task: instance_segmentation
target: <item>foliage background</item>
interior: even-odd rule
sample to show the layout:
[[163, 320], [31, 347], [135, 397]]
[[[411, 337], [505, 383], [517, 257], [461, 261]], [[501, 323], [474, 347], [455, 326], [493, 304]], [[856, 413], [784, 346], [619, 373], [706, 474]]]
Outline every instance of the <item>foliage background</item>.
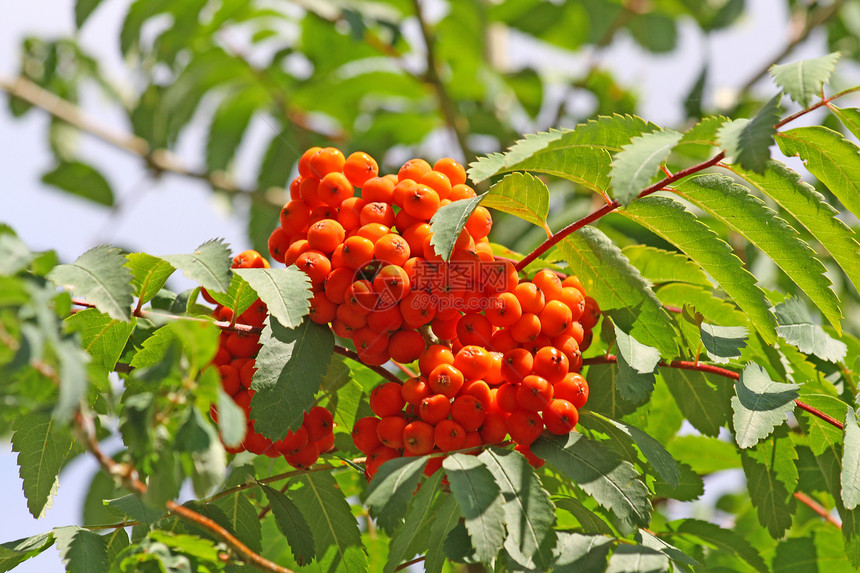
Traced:
[[[221, 197], [213, 197], [208, 184], [169, 174], [155, 180], [138, 159], [84, 135], [75, 153], [100, 168], [113, 187], [118, 208], [104, 209], [40, 184], [40, 175], [51, 168], [53, 155], [45, 135], [50, 122], [45, 114], [35, 112], [14, 120], [5, 106], [0, 109], [0, 195], [3, 201], [2, 220], [11, 224], [32, 249], [57, 249], [63, 261], [69, 261], [94, 244], [107, 242], [152, 253], [185, 252], [212, 236], [224, 236], [237, 252], [252, 245], [246, 232], [247, 206], [231, 206]], [[679, 127], [685, 119], [684, 103], [705, 62], [709, 64], [702, 104], [709, 114], [732, 102], [732, 94], [769, 63], [792, 38], [790, 9], [804, 9], [810, 3], [779, 0], [748, 1], [744, 14], [728, 29], [712, 33], [707, 39], [687, 15], [680, 18], [677, 49], [661, 55], [642, 50], [624, 30], [604, 50], [587, 47], [577, 55], [537, 47], [534, 43], [513, 41], [504, 54], [514, 68], [533, 61], [542, 62], [541, 76], [548, 81], [543, 96], [551, 102], [561, 75], [582, 76], [586, 63], [595, 62], [615, 78], [621, 90], [634, 92], [637, 103], [626, 110], [667, 127]], [[89, 460], [76, 462], [61, 478], [62, 488], [53, 508], [41, 522], [34, 521], [24, 505], [14, 456], [4, 441], [0, 458], [0, 491], [4, 491], [4, 518], [0, 524], [0, 539], [5, 540], [80, 521], [77, 507], [94, 466]], [[21, 39], [31, 35], [48, 39], [71, 36], [75, 32], [72, 0], [49, 0], [36, 6], [10, 2], [0, 23], [0, 77], [18, 74]], [[119, 54], [117, 37], [129, 3], [122, 0], [105, 0], [79, 35], [81, 46], [97, 56], [107, 77], [118, 86], [134, 86], [136, 81]], [[273, 134], [271, 119], [255, 115], [239, 155], [235, 171], [238, 183], [246, 186], [254, 183], [257, 164]], [[208, 120], [217, 102], [206, 100], [174, 150], [190, 166], [204, 167]], [[89, 84], [80, 91], [80, 106], [99, 123], [126, 132], [128, 120]], [[451, 136], [440, 133], [396, 156], [401, 160], [416, 154], [429, 158], [460, 154]], [[788, 60], [817, 56], [833, 50], [823, 26], [795, 48]], [[534, 119], [508, 118], [512, 135], [548, 128], [555, 116], [549, 104]], [[837, 47], [849, 49], [833, 82], [836, 87], [860, 83], [848, 42]], [[22, 571], [62, 570], [56, 551], [51, 550], [18, 568]], [[573, 112], [559, 124], [571, 126], [589, 115], [591, 97], [580, 93], [571, 98]], [[721, 487], [737, 487], [738, 481], [724, 476], [709, 480], [707, 498], [697, 504], [707, 506]], [[748, 92], [750, 109], [774, 92], [767, 78]], [[709, 507], [677, 508], [680, 513], [713, 516]], [[858, 2], [840, 2], [845, 19], [860, 10]], [[429, 2], [429, 14], [442, 15], [444, 2]], [[409, 125], [404, 121], [400, 128], [398, 141], [407, 140]], [[491, 151], [494, 145], [478, 139], [476, 149]], [[181, 281], [174, 278], [173, 288], [182, 288]], [[684, 4], [654, 2], [658, 5]]]

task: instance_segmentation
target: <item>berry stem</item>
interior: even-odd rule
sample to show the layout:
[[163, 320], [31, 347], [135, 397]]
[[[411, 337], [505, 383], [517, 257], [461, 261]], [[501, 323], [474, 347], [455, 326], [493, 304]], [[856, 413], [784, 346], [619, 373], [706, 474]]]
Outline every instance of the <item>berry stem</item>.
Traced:
[[391, 372], [380, 366], [376, 366], [364, 364], [357, 353], [341, 346], [335, 345], [334, 348], [334, 352], [359, 363], [375, 372], [387, 381], [401, 384], [404, 382]]
[[[664, 361], [660, 361], [657, 365], [664, 367], [697, 371], [714, 374], [737, 381], [741, 375], [739, 373], [723, 368], [708, 364], [696, 362], [674, 360], [668, 363]], [[834, 418], [807, 404], [797, 399], [794, 400], [797, 407], [841, 430], [843, 429], [843, 424]], [[618, 358], [614, 355], [603, 355], [594, 357], [583, 359], [583, 365], [616, 363]]]

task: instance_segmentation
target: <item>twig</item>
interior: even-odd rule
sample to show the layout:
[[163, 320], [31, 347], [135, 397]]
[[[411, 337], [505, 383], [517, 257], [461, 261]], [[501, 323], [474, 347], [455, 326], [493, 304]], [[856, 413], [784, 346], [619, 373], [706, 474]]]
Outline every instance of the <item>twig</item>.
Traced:
[[399, 369], [407, 376], [411, 378], [414, 378], [418, 376], [413, 370], [406, 365], [392, 360], [393, 364]]
[[395, 568], [395, 571], [399, 571], [405, 569], [410, 566], [423, 561], [426, 559], [426, 556], [420, 556], [416, 558], [401, 564]]
[[366, 367], [372, 370], [388, 381], [400, 384], [404, 382], [391, 372], [380, 366], [376, 366], [364, 364], [357, 353], [353, 351], [343, 347], [335, 345], [334, 352], [352, 360], [359, 362]]
[[828, 512], [826, 508], [806, 494], [802, 492], [796, 492], [792, 495], [799, 501], [807, 506], [830, 523], [840, 529], [842, 528], [842, 523]]
[[[708, 364], [697, 362], [675, 360], [670, 362], [660, 361], [657, 365], [664, 367], [697, 371], [714, 374], [734, 380], [741, 378], [739, 373], [720, 367]], [[826, 422], [842, 430], [844, 425], [834, 418], [807, 404], [799, 400], [795, 399], [794, 401], [797, 407]], [[614, 355], [603, 355], [600, 356], [583, 359], [583, 365], [616, 363], [618, 358]]]

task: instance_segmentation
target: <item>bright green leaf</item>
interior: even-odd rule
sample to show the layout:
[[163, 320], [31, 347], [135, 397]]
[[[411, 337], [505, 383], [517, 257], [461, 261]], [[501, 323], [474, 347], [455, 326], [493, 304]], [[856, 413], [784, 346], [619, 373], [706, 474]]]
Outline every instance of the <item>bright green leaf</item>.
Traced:
[[121, 518], [125, 518], [145, 524], [153, 523], [163, 516], [165, 511], [147, 506], [139, 495], [132, 494], [127, 495], [111, 500], [105, 500], [104, 503], [107, 510], [113, 514]]
[[238, 269], [234, 271], [245, 279], [257, 293], [260, 299], [267, 304], [269, 314], [278, 320], [280, 324], [288, 328], [295, 328], [299, 326], [310, 308], [309, 301], [311, 295], [308, 275], [293, 265], [285, 269]]
[[690, 465], [694, 471], [700, 474], [708, 474], [728, 469], [741, 468], [741, 462], [736, 448], [732, 443], [711, 437], [694, 435], [675, 436], [666, 446], [666, 449], [676, 458]]
[[549, 192], [544, 182], [528, 173], [522, 172], [515, 172], [506, 176], [492, 186], [489, 191], [481, 196], [481, 205], [516, 216], [546, 230], [546, 224], [549, 208]]
[[136, 324], [136, 319], [132, 318], [130, 322], [119, 321], [99, 312], [95, 309], [85, 309], [66, 318], [64, 322], [70, 329], [81, 334], [81, 342], [85, 350], [90, 353], [94, 360], [108, 371], [113, 370]]
[[20, 539], [0, 544], [0, 571], [6, 572], [12, 570], [20, 563], [43, 552], [54, 544], [54, 537], [52, 532], [48, 532], [25, 538]]
[[654, 283], [681, 282], [711, 288], [712, 286], [705, 274], [699, 266], [684, 254], [662, 250], [652, 246], [635, 244], [622, 248], [622, 254], [627, 257], [631, 264], [638, 269], [644, 278]]
[[745, 169], [759, 173], [764, 171], [770, 156], [769, 149], [773, 142], [776, 131], [776, 124], [779, 120], [781, 93], [766, 103], [758, 113], [751, 120], [739, 119], [724, 124], [718, 131], [718, 139], [721, 147], [726, 150], [727, 157]]
[[647, 133], [633, 138], [629, 144], [623, 146], [622, 150], [613, 157], [611, 173], [613, 196], [623, 205], [629, 204], [641, 191], [645, 189], [663, 162], [665, 162], [674, 146], [681, 140], [683, 134], [670, 130], [663, 130]]
[[731, 394], [731, 384], [727, 379], [708, 373], [697, 371], [668, 368], [663, 368], [660, 372], [675, 399], [678, 406], [692, 425], [703, 434], [710, 436], [718, 436], [721, 427], [727, 422], [731, 413], [729, 401]]
[[802, 107], [808, 107], [812, 102], [813, 98], [820, 96], [823, 85], [828, 81], [840, 56], [837, 51], [824, 56], [780, 65], [772, 65], [769, 71], [776, 84], [793, 100]]
[[51, 270], [47, 277], [59, 286], [73, 292], [75, 296], [80, 297], [95, 305], [97, 309], [118, 320], [127, 321], [131, 319], [131, 307], [133, 300], [132, 273], [124, 266], [125, 258], [117, 247], [100, 246], [83, 253], [74, 263], [60, 265]]
[[141, 305], [148, 302], [158, 293], [175, 270], [168, 262], [160, 258], [144, 253], [131, 253], [126, 256], [127, 260], [126, 266], [130, 269], [133, 275], [133, 284]]
[[860, 137], [860, 110], [853, 108], [841, 108], [837, 107], [831, 103], [828, 107], [851, 133], [856, 137]]
[[231, 277], [230, 287], [226, 293], [210, 292], [209, 295], [219, 304], [230, 309], [239, 322], [240, 315], [253, 305], [259, 298], [256, 292], [244, 278], [238, 274], [234, 272]]
[[164, 255], [163, 259], [176, 268], [181, 270], [186, 277], [196, 282], [208, 290], [218, 292], [227, 292], [230, 285], [230, 269], [232, 262], [229, 247], [220, 239], [208, 241], [199, 246], [192, 254]]
[[75, 23], [77, 28], [80, 29], [95, 9], [98, 7], [102, 0], [76, 0], [75, 5]]
[[428, 544], [430, 530], [441, 517], [435, 512], [437, 505], [432, 502], [437, 495], [444, 473], [438, 470], [430, 477], [424, 480], [420, 488], [410, 503], [406, 513], [404, 525], [393, 534], [389, 546], [388, 559], [385, 565], [384, 573], [393, 573], [400, 564], [411, 556], [429, 549], [431, 551], [436, 548]]

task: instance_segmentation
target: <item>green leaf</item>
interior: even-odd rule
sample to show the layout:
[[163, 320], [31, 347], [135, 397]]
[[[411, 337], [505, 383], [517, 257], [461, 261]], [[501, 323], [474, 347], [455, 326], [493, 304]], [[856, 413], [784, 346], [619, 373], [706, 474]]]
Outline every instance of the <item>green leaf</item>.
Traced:
[[0, 571], [4, 572], [9, 571], [14, 568], [20, 563], [43, 552], [54, 544], [54, 537], [52, 532], [48, 532], [25, 538], [20, 539], [0, 544]]
[[137, 351], [129, 364], [134, 368], [146, 368], [157, 364], [164, 359], [168, 348], [176, 339], [176, 335], [171, 323], [157, 329], [147, 338], [143, 341], [141, 349]]
[[795, 346], [802, 352], [806, 354], [813, 354], [824, 360], [835, 362], [843, 360], [847, 353], [847, 345], [842, 342], [831, 337], [819, 326], [812, 323], [812, 319], [803, 302], [799, 298], [793, 297], [777, 305], [774, 310], [778, 323], [777, 332], [787, 342]]
[[237, 273], [233, 272], [231, 279], [230, 287], [226, 293], [212, 292], [208, 294], [219, 304], [230, 309], [238, 320], [239, 316], [254, 304], [259, 298], [257, 293], [245, 279]]
[[262, 345], [256, 359], [256, 370], [252, 382], [252, 389], [256, 391], [251, 401], [251, 416], [255, 423], [255, 430], [274, 441], [282, 439], [288, 432], [297, 430], [302, 423], [304, 413], [312, 407], [322, 379], [326, 372], [333, 353], [334, 339], [331, 330], [306, 320], [298, 328], [290, 329], [283, 326], [271, 316], [259, 339]]
[[86, 309], [67, 317], [64, 321], [71, 331], [80, 332], [82, 346], [93, 357], [94, 361], [109, 371], [113, 370], [136, 324], [136, 319], [132, 318], [130, 322], [122, 322], [101, 313], [95, 309]]
[[663, 162], [665, 162], [674, 147], [682, 138], [682, 133], [670, 130], [663, 130], [647, 133], [633, 138], [629, 144], [623, 146], [622, 150], [613, 157], [611, 173], [613, 196], [623, 205], [629, 204], [641, 191], [645, 189]]
[[746, 340], [748, 333], [747, 329], [743, 327], [729, 327], [713, 325], [703, 321], [700, 326], [700, 334], [702, 343], [710, 359], [715, 362], [720, 363], [728, 363], [730, 359], [740, 357], [742, 348], [746, 347]]
[[75, 443], [74, 438], [67, 429], [59, 426], [56, 420], [45, 414], [32, 413], [17, 417], [12, 425], [12, 450], [18, 453], [17, 460], [20, 476], [23, 482], [23, 489], [29, 511], [36, 519], [41, 518], [51, 505], [53, 496], [57, 491], [59, 473]]
[[292, 499], [308, 522], [314, 541], [314, 547], [320, 569], [324, 571], [367, 571], [367, 558], [363, 549], [357, 521], [350, 511], [350, 507], [333, 476], [328, 473], [317, 472], [298, 476], [292, 482], [298, 489], [290, 488], [295, 494]]
[[87, 365], [90, 361], [90, 357], [85, 351], [81, 349], [77, 341], [66, 338], [54, 343], [54, 349], [59, 361], [59, 394], [52, 413], [53, 417], [60, 423], [68, 423], [81, 405], [81, 401], [85, 398], [89, 384], [89, 379], [87, 371]]
[[206, 163], [209, 171], [223, 170], [227, 169], [239, 146], [251, 120], [257, 109], [267, 102], [269, 98], [267, 93], [262, 86], [256, 87], [239, 91], [223, 100], [213, 115], [209, 129], [206, 147]]
[[481, 562], [488, 563], [495, 558], [505, 539], [505, 519], [504, 500], [500, 488], [489, 469], [477, 458], [462, 454], [453, 454], [445, 458], [443, 465], [450, 483], [452, 496], [456, 499], [477, 558]]
[[105, 540], [97, 533], [75, 526], [54, 528], [53, 532], [60, 555], [68, 573], [94, 573], [107, 572], [110, 565], [108, 561]]
[[648, 197], [636, 201], [620, 212], [670, 241], [686, 253], [718, 282], [727, 293], [736, 301], [766, 340], [776, 342], [775, 321], [763, 292], [756, 285], [755, 277], [744, 268], [741, 260], [734, 255], [730, 246], [702, 223], [676, 199], [665, 197]]
[[817, 239], [844, 271], [855, 287], [860, 286], [860, 249], [855, 232], [838, 217], [838, 213], [816, 189], [801, 179], [800, 175], [779, 162], [771, 161], [763, 174], [758, 174], [740, 169], [735, 166], [728, 166], [728, 168], [775, 201], [805, 227]]
[[751, 194], [747, 188], [734, 183], [729, 178], [717, 175], [704, 175], [686, 179], [677, 186], [678, 194], [734, 229], [768, 256], [804, 291], [837, 329], [842, 315], [838, 299], [826, 274], [826, 270], [810, 247], [798, 237], [797, 232], [759, 199]]
[[820, 96], [823, 86], [829, 79], [840, 56], [837, 51], [824, 56], [781, 65], [772, 65], [769, 71], [774, 81], [788, 96], [802, 107], [808, 107], [812, 102], [813, 98]]
[[221, 292], [227, 292], [230, 285], [230, 269], [232, 260], [229, 248], [221, 239], [207, 241], [199, 246], [192, 254], [165, 255], [163, 259], [176, 268], [182, 270], [184, 275], [210, 291]]
[[828, 107], [851, 133], [856, 137], [860, 134], [860, 110], [853, 108], [839, 108], [831, 103]]
[[137, 521], [143, 524], [147, 524], [154, 523], [164, 515], [164, 510], [151, 507], [144, 502], [141, 497], [135, 494], [129, 494], [112, 500], [104, 500], [105, 508], [110, 512], [118, 517], [127, 519], [131, 521]]
[[30, 251], [26, 244], [13, 234], [3, 232], [0, 236], [0, 275], [14, 275], [27, 267], [35, 257]]
[[758, 444], [755, 449], [742, 451], [741, 458], [751, 502], [758, 510], [759, 522], [767, 528], [773, 538], [780, 538], [790, 526], [795, 507], [795, 501], [792, 494], [796, 488], [798, 480], [798, 474], [795, 462], [798, 458], [794, 445], [787, 436], [787, 432], [783, 431], [780, 437], [773, 435]]
[[643, 277], [653, 283], [682, 282], [712, 288], [711, 282], [707, 278], [705, 274], [699, 266], [688, 257], [680, 253], [672, 252], [645, 245], [628, 245], [622, 249], [622, 254], [627, 257], [631, 264], [638, 269]]
[[543, 436], [533, 443], [531, 448], [534, 453], [554, 466], [592, 497], [601, 506], [611, 510], [619, 520], [629, 527], [646, 526], [650, 520], [651, 507], [647, 487], [640, 480], [632, 464], [618, 458], [616, 454], [595, 442], [575, 433], [564, 436]]
[[618, 374], [619, 370], [617, 364], [610, 364], [606, 365], [590, 365], [587, 375], [590, 392], [588, 403], [588, 410], [606, 415], [613, 419], [622, 417], [636, 410], [641, 404], [622, 399], [618, 387]]
[[293, 266], [283, 269], [238, 269], [234, 271], [248, 282], [268, 308], [269, 314], [277, 319], [280, 324], [288, 328], [296, 328], [301, 324], [310, 307], [309, 300], [312, 294], [310, 290], [310, 281], [306, 273]]
[[660, 354], [658, 350], [642, 343], [624, 332], [616, 324], [615, 328], [616, 344], [618, 350], [617, 357], [619, 372], [617, 383], [620, 394], [623, 399], [637, 402], [644, 401], [652, 392], [656, 381], [654, 375], [657, 365], [660, 360]]
[[[404, 525], [393, 534], [389, 546], [388, 559], [385, 565], [384, 573], [393, 573], [402, 562], [414, 555], [427, 550], [431, 551], [435, 548], [428, 543], [431, 527], [435, 525], [436, 519], [441, 519], [436, 512], [438, 505], [433, 503], [444, 475], [442, 471], [437, 471], [430, 477], [424, 480], [421, 487], [412, 500], [406, 513]], [[445, 496], [446, 500], [451, 496]]]
[[458, 200], [440, 208], [433, 216], [430, 223], [432, 236], [431, 242], [436, 254], [440, 255], [444, 260], [448, 260], [452, 254], [455, 243], [470, 216], [481, 201], [484, 196], [477, 196], [473, 198]]
[[385, 530], [391, 532], [395, 531], [406, 513], [409, 501], [414, 493], [428, 459], [425, 455], [420, 457], [398, 457], [383, 463], [366, 490], [365, 502], [370, 508], [380, 526]]
[[775, 126], [779, 120], [781, 93], [768, 101], [756, 115], [751, 120], [739, 119], [724, 124], [718, 131], [718, 140], [721, 147], [726, 150], [727, 157], [745, 169], [759, 173], [764, 171], [770, 156], [769, 148], [773, 142], [777, 130]]
[[607, 420], [612, 424], [630, 437], [660, 477], [664, 481], [672, 487], [677, 487], [680, 476], [680, 470], [677, 462], [661, 443], [642, 430], [632, 425], [619, 421]]
[[478, 183], [497, 174], [514, 171], [527, 171], [538, 172], [565, 178], [597, 191], [607, 192], [610, 184], [609, 174], [612, 154], [617, 152], [635, 136], [658, 129], [655, 125], [633, 116], [614, 115], [601, 117], [577, 126], [572, 130], [554, 131], [530, 135], [514, 144], [507, 152], [492, 154], [470, 164], [469, 177], [473, 182]]
[[745, 368], [735, 385], [737, 395], [731, 398], [733, 413], [733, 423], [736, 443], [742, 448], [749, 448], [771, 433], [775, 427], [785, 421], [788, 413], [794, 410], [799, 385], [773, 382], [764, 368], [755, 363], [750, 363]]
[[781, 540], [777, 546], [772, 565], [774, 573], [806, 573], [811, 572], [822, 573], [818, 566], [817, 551], [812, 537], [794, 537]]
[[679, 470], [678, 486], [672, 487], [663, 480], [658, 478], [653, 485], [653, 489], [655, 497], [663, 497], [680, 501], [689, 501], [698, 500], [704, 494], [705, 488], [704, 482], [702, 478], [699, 474], [692, 470], [688, 464], [682, 462], [678, 464]]
[[669, 368], [663, 368], [660, 372], [675, 399], [678, 406], [690, 423], [698, 430], [707, 436], [717, 436], [721, 427], [728, 421], [731, 411], [729, 407], [729, 398], [731, 394], [731, 383], [722, 377], [704, 372]]
[[[797, 418], [809, 439], [809, 446], [815, 456], [819, 456], [829, 450], [835, 454], [840, 451], [843, 436], [841, 431], [829, 423], [816, 416], [798, 413]], [[806, 404], [837, 419], [841, 418], [846, 410], [847, 404], [838, 398], [822, 394], [804, 394], [801, 399]]]
[[795, 128], [781, 132], [776, 139], [781, 151], [787, 156], [799, 156], [808, 170], [832, 192], [851, 213], [860, 213], [860, 157], [857, 145], [843, 138], [840, 133], [821, 126]]
[[[613, 535], [613, 530], [602, 518], [588, 508], [576, 498], [567, 496], [561, 497], [556, 496], [552, 499], [557, 507], [570, 513], [579, 523], [584, 532], [590, 534]], [[563, 535], [559, 535], [556, 550], [561, 546]]]
[[504, 498], [504, 510], [507, 527], [507, 536], [504, 543], [505, 550], [519, 563], [531, 564], [544, 571], [550, 567], [550, 556], [546, 550], [542, 551], [554, 535], [553, 528], [556, 520], [555, 507], [525, 457], [518, 452], [492, 447], [482, 452], [478, 458], [490, 471], [499, 487]]
[[95, 9], [98, 7], [102, 0], [76, 0], [75, 5], [75, 23], [77, 28], [80, 29]]
[[561, 241], [558, 246], [560, 252], [569, 265], [571, 274], [578, 275], [586, 290], [595, 298], [602, 310], [610, 312], [614, 323], [639, 340], [647, 340], [660, 350], [661, 355], [668, 358], [676, 357], [677, 351], [674, 329], [668, 316], [659, 301], [636, 268], [632, 266], [616, 245], [604, 234], [595, 228], [586, 226]]
[[95, 305], [97, 309], [118, 320], [127, 321], [131, 318], [131, 305], [133, 301], [132, 273], [124, 266], [125, 258], [117, 247], [100, 246], [83, 253], [74, 263], [60, 265], [51, 270], [47, 277], [61, 287], [72, 291], [74, 295], [82, 298]]
[[636, 539], [644, 546], [658, 551], [664, 554], [676, 563], [680, 565], [687, 565], [694, 567], [700, 565], [700, 563], [669, 543], [646, 530], [640, 529], [636, 535]]
[[661, 552], [645, 546], [620, 544], [611, 555], [605, 573], [654, 573], [669, 572], [669, 558]]
[[667, 523], [667, 531], [660, 533], [663, 538], [681, 535], [706, 547], [738, 556], [752, 566], [754, 571], [767, 571], [768, 568], [758, 551], [742, 536], [730, 529], [726, 529], [712, 523], [695, 519], [683, 519]]
[[515, 172], [506, 176], [492, 186], [489, 191], [481, 196], [481, 205], [516, 216], [543, 229], [547, 228], [547, 218], [549, 210], [549, 190], [544, 182], [528, 173], [522, 172]]
[[314, 540], [310, 532], [310, 527], [298, 508], [288, 497], [279, 491], [266, 485], [261, 485], [268, 500], [278, 528], [285, 537], [298, 564], [301, 565], [308, 564], [315, 556]]
[[560, 533], [558, 543], [555, 551], [557, 559], [553, 569], [556, 573], [579, 573], [585, 571], [605, 571], [607, 556], [613, 542], [612, 538], [600, 535], [583, 535], [576, 533]]
[[441, 573], [446, 560], [444, 552], [444, 541], [459, 522], [461, 515], [456, 498], [452, 495], [448, 495], [434, 515], [428, 538], [428, 550], [426, 554], [425, 565], [425, 573]]
[[741, 462], [735, 446], [731, 443], [715, 438], [704, 436], [686, 435], [676, 437], [666, 444], [666, 449], [676, 458], [690, 465], [693, 470], [700, 474], [708, 474], [728, 469], [741, 468]]
[[220, 432], [220, 436], [226, 446], [233, 448], [238, 447], [244, 440], [247, 427], [245, 412], [236, 403], [223, 389], [219, 388], [218, 395], [218, 423]]
[[126, 255], [127, 261], [126, 265], [131, 271], [133, 275], [133, 284], [141, 305], [151, 300], [162, 288], [175, 269], [166, 260], [144, 253], [133, 253]]
[[849, 405], [847, 409], [844, 426], [844, 441], [841, 476], [841, 499], [846, 509], [853, 510], [860, 504], [860, 429], [855, 411]]
[[82, 162], [75, 161], [71, 162], [62, 162], [51, 171], [42, 176], [42, 182], [83, 198], [111, 208], [114, 204], [114, 196], [110, 185], [100, 172], [91, 166]]

